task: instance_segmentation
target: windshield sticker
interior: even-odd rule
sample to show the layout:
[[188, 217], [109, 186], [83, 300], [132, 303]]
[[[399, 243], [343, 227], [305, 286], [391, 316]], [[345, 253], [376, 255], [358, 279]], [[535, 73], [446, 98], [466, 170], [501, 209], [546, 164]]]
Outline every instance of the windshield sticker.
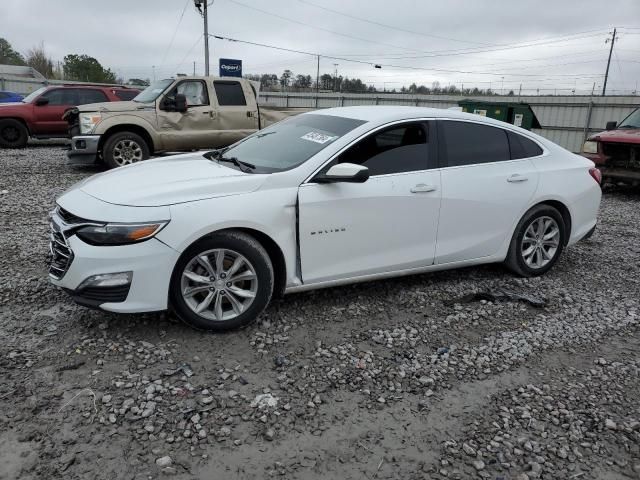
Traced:
[[338, 138], [337, 136], [331, 136], [317, 132], [312, 131], [299, 138], [320, 144], [324, 144]]

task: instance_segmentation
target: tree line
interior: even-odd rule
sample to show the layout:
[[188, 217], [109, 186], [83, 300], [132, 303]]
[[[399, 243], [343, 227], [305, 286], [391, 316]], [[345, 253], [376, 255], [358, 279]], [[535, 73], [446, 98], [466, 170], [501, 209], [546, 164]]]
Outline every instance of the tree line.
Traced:
[[[311, 75], [295, 74], [287, 69], [279, 76], [275, 74], [245, 74], [244, 78], [261, 83], [261, 91], [296, 92], [311, 92], [317, 89], [324, 92], [360, 93], [375, 92], [418, 94], [471, 95], [475, 96], [490, 95], [498, 95], [492, 89], [466, 88], [459, 88], [455, 85], [442, 86], [439, 82], [433, 82], [431, 86], [419, 85], [413, 83], [408, 87], [403, 86], [398, 89], [377, 88], [373, 85], [368, 85], [358, 78], [352, 78], [332, 75], [327, 73], [320, 75], [318, 83]], [[513, 96], [515, 91], [510, 90], [508, 95]]]
[[[99, 83], [124, 84], [124, 79], [120, 78], [111, 70], [102, 66], [97, 59], [85, 54], [71, 54], [65, 55], [62, 62], [54, 62], [47, 53], [43, 43], [35, 46], [28, 50], [24, 55], [14, 49], [6, 39], [0, 37], [0, 64], [4, 64], [31, 67], [48, 79], [66, 80]], [[143, 86], [149, 85], [149, 79], [137, 79], [133, 78], [126, 82], [132, 85]]]

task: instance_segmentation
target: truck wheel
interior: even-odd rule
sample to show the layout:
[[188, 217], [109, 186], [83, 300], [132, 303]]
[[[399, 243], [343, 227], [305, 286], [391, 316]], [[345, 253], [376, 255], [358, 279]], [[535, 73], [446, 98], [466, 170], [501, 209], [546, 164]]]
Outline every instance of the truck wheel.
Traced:
[[131, 132], [119, 132], [110, 136], [106, 141], [103, 147], [103, 155], [104, 161], [108, 168], [115, 168], [148, 159], [150, 155], [149, 147], [144, 139], [140, 136]]
[[23, 148], [26, 146], [29, 136], [27, 128], [19, 121], [12, 119], [0, 120], [0, 146], [7, 148]]
[[203, 238], [185, 250], [177, 262], [172, 275], [169, 292], [170, 296], [170, 305], [178, 317], [193, 328], [218, 332], [245, 326], [254, 320], [264, 310], [271, 298], [274, 286], [274, 271], [268, 254], [259, 242], [249, 235], [240, 232], [228, 231], [213, 234]]

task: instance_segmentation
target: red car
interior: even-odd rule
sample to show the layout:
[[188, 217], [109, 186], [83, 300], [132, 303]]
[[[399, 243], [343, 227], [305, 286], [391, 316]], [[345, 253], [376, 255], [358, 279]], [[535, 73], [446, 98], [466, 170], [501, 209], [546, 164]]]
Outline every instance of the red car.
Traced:
[[0, 147], [15, 148], [25, 147], [29, 138], [63, 138], [68, 137], [68, 123], [61, 118], [66, 110], [77, 105], [115, 101], [130, 100], [139, 94], [139, 90], [120, 86], [115, 87], [92, 85], [60, 85], [43, 87], [33, 92], [17, 103], [0, 104]]
[[603, 179], [635, 185], [640, 185], [640, 107], [618, 124], [614, 122], [607, 122], [606, 131], [591, 135], [583, 146], [582, 155], [593, 161], [602, 172]]

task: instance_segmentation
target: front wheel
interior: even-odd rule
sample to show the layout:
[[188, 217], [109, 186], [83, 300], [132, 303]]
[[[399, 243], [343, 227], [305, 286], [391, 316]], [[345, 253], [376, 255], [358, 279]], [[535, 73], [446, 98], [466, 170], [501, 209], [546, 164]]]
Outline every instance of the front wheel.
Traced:
[[518, 223], [512, 239], [506, 261], [506, 265], [514, 272], [524, 277], [529, 277], [542, 275], [552, 268], [562, 253], [565, 244], [566, 234], [565, 225], [561, 214], [553, 207], [546, 205], [539, 205], [529, 210]]
[[4, 119], [0, 121], [0, 146], [7, 148], [24, 148], [27, 144], [29, 136], [27, 128], [19, 121], [12, 119]]
[[148, 159], [150, 155], [149, 147], [146, 142], [141, 136], [131, 132], [119, 132], [110, 136], [103, 145], [103, 158], [108, 168], [115, 168]]
[[170, 300], [172, 308], [181, 320], [198, 330], [223, 331], [241, 327], [250, 323], [264, 310], [271, 298], [274, 285], [274, 272], [268, 253], [256, 239], [241, 232], [228, 231], [213, 234], [198, 241], [184, 252], [175, 266], [170, 285]]

